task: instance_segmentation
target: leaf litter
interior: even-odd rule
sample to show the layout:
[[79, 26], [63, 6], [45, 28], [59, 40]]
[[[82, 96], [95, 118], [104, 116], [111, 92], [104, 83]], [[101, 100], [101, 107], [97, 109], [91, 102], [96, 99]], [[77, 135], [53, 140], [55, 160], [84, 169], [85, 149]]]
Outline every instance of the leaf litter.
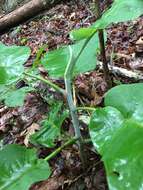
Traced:
[[[69, 32], [73, 29], [90, 26], [96, 19], [96, 18], [91, 10], [91, 1], [70, 1], [63, 4], [62, 3], [56, 6], [49, 11], [45, 11], [36, 17], [0, 36], [0, 41], [7, 45], [25, 45], [30, 47], [32, 51], [31, 56], [27, 63], [24, 65], [27, 67], [31, 66], [36, 57], [39, 48], [46, 44], [45, 51], [49, 51], [62, 45], [71, 43], [69, 36]], [[76, 145], [73, 146], [64, 150], [50, 163], [53, 169], [52, 177], [46, 181], [38, 183], [32, 186], [30, 190], [58, 190], [62, 189], [75, 190], [90, 189], [103, 190], [107, 189], [107, 186], [104, 169], [99, 157], [93, 149], [88, 145], [86, 153], [89, 155], [90, 168], [84, 173], [82, 170]], [[47, 93], [52, 93], [57, 99], [61, 99], [60, 95], [50, 91], [42, 84], [40, 84], [40, 90], [44, 91], [44, 95], [35, 93], [29, 94], [26, 98], [24, 106], [17, 108], [9, 109], [2, 105], [0, 108], [0, 132], [3, 137], [3, 144], [17, 143], [31, 146], [28, 139], [30, 134], [39, 129], [41, 120], [46, 117], [46, 113], [48, 112], [48, 103], [42, 98]], [[137, 69], [142, 69], [142, 61], [135, 69], [134, 66], [137, 61], [137, 53], [138, 51], [136, 46], [138, 41], [143, 35], [143, 17], [141, 17], [134, 21], [130, 22], [115, 24], [107, 29], [108, 36], [106, 45], [108, 61], [114, 65], [132, 70]], [[106, 85], [103, 77], [103, 73], [99, 71], [88, 72], [77, 77], [75, 81], [75, 100], [78, 105], [95, 106], [102, 105], [103, 96], [106, 91]], [[63, 126], [63, 128], [67, 134], [72, 134], [70, 120], [66, 120]], [[52, 149], [43, 148], [39, 147], [39, 157], [44, 157], [52, 151]], [[121, 82], [130, 83], [129, 79], [113, 76], [117, 82]], [[83, 135], [88, 133], [86, 125], [82, 124], [82, 131]], [[110, 0], [108, 6], [103, 0], [102, 7], [103, 10], [110, 5], [111, 1]], [[63, 87], [63, 81], [55, 81]], [[57, 147], [61, 142], [62, 141], [57, 141]], [[134, 59], [131, 57], [134, 53]]]

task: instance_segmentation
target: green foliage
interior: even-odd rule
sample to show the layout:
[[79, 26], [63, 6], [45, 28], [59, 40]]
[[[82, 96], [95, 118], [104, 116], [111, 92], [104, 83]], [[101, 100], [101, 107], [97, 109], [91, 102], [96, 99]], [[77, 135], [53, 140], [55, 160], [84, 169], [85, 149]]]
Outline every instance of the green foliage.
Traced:
[[33, 68], [34, 68], [41, 64], [41, 59], [45, 52], [45, 50], [47, 47], [47, 45], [42, 45], [44, 46], [41, 46], [38, 50], [36, 54], [36, 57], [33, 63]]
[[27, 93], [33, 91], [34, 89], [30, 87], [23, 87], [23, 88], [15, 90], [10, 91], [5, 94], [6, 95], [2, 97], [4, 100], [5, 105], [9, 107], [15, 107], [22, 106], [24, 103], [25, 98], [27, 94]]
[[[88, 28], [82, 28], [78, 30], [73, 30], [70, 34], [71, 39], [76, 40], [83, 40], [71, 46], [73, 50], [73, 54], [74, 54], [76, 58], [78, 54], [79, 53], [83, 46], [85, 41], [82, 39], [91, 37], [98, 29], [103, 29], [110, 25], [111, 23], [115, 23], [134, 19], [140, 16], [143, 12], [143, 1], [141, 0], [130, 0], [132, 1], [124, 0], [115, 0], [110, 9], [105, 12], [99, 20], [97, 20], [93, 26]], [[67, 46], [60, 49], [52, 51], [46, 54], [46, 55], [42, 61], [42, 63], [47, 70], [50, 76], [53, 77], [57, 78], [59, 77], [63, 77], [65, 70], [67, 64], [69, 59], [68, 47]], [[98, 40], [97, 33], [89, 42], [80, 57], [76, 64], [74, 72], [74, 76], [75, 75], [89, 71], [95, 69], [96, 65], [96, 55], [98, 48]]]
[[30, 50], [28, 47], [12, 46], [5, 46], [5, 45], [1, 43], [0, 46], [0, 92], [1, 94], [0, 101], [4, 101], [7, 106], [12, 107], [22, 106], [26, 95], [29, 91], [33, 90], [33, 88], [27, 87], [19, 89], [16, 89], [15, 86], [16, 83], [22, 75], [24, 71], [24, 69], [23, 64], [26, 62], [30, 55]]
[[[111, 190], [124, 190], [128, 188], [131, 190], [136, 190], [143, 189], [143, 177], [142, 173], [143, 167], [143, 149], [143, 99], [143, 84], [134, 84], [130, 85], [121, 85], [112, 89], [106, 94], [105, 101], [105, 108], [97, 108], [91, 118], [89, 127], [91, 138], [95, 147], [101, 156], [105, 166], [109, 188]], [[98, 37], [96, 31], [99, 29], [104, 29], [112, 23], [121, 22], [134, 19], [141, 15], [143, 12], [143, 0], [115, 0], [110, 9], [104, 13], [100, 19], [91, 27], [73, 31], [70, 33], [70, 37], [77, 42], [71, 45], [75, 59], [79, 54], [82, 49], [83, 51], [76, 63], [74, 70], [74, 76], [95, 69], [96, 65], [98, 48]], [[0, 190], [27, 190], [34, 182], [46, 179], [48, 178], [51, 172], [48, 164], [46, 161], [38, 159], [34, 149], [27, 149], [18, 145], [7, 145], [0, 152], [0, 172], [1, 176], [0, 181]], [[30, 54], [30, 50], [28, 47], [6, 46], [0, 43], [0, 91], [1, 95], [0, 100], [5, 102], [6, 105], [11, 107], [20, 106], [23, 104], [26, 93], [34, 89], [26, 87], [16, 90], [15, 87], [15, 82], [21, 78], [24, 70], [23, 65], [27, 60]], [[53, 147], [55, 139], [60, 136], [60, 128], [64, 120], [67, 116], [67, 112], [61, 112], [61, 104], [54, 106], [48, 118], [43, 124], [42, 129], [31, 136], [31, 142], [36, 145], [39, 144], [48, 147]], [[66, 67], [69, 61], [69, 50], [68, 45], [59, 49], [48, 52], [40, 61], [43, 51], [42, 47], [38, 52], [34, 63], [34, 67], [41, 63], [48, 72], [49, 76], [56, 78], [63, 77], [65, 72]], [[91, 39], [89, 41], [83, 50], [86, 41], [85, 38]]]
[[109, 144], [106, 148], [107, 148], [105, 153], [102, 158], [105, 164], [105, 165], [109, 187], [110, 190], [126, 190], [124, 189], [137, 190], [142, 189], [143, 185], [143, 177], [142, 173], [143, 169], [143, 148], [142, 150], [143, 144], [143, 125], [140, 123], [138, 123], [133, 120], [128, 120], [130, 121], [125, 121], [122, 127], [118, 130], [116, 132], [112, 138]]
[[[102, 156], [103, 161], [106, 169], [108, 184], [110, 190], [123, 190], [128, 187], [132, 190], [137, 190], [141, 188], [143, 179], [142, 175], [143, 165], [143, 160], [141, 159], [143, 154], [142, 145], [143, 147], [143, 137], [142, 139], [143, 131], [143, 125], [142, 121], [143, 111], [143, 103], [141, 98], [143, 95], [143, 89], [142, 91], [143, 84], [139, 83], [141, 84], [121, 85], [112, 89], [106, 94], [105, 99], [105, 105], [108, 107], [102, 108], [97, 108], [93, 114], [89, 125], [91, 138], [95, 147]], [[138, 170], [138, 173], [134, 172]]]
[[45, 120], [44, 120], [42, 124], [42, 128], [37, 132], [35, 134], [31, 135], [30, 139], [31, 143], [36, 145], [37, 144], [42, 145], [49, 148], [52, 147], [56, 146], [55, 145], [54, 143], [55, 139], [61, 135], [61, 130], [60, 128], [63, 122], [68, 116], [68, 112], [66, 111], [62, 111], [62, 103], [55, 103], [51, 108], [51, 110], [49, 114], [49, 117]]
[[10, 46], [6, 46], [2, 44], [0, 44], [0, 84], [2, 84], [6, 85], [18, 80], [18, 79], [22, 74], [24, 70], [23, 64], [26, 62], [30, 55], [30, 49], [27, 47]]
[[101, 18], [96, 23], [95, 21], [94, 27], [97, 29], [101, 28], [104, 29], [112, 23], [124, 22], [129, 20], [133, 20], [137, 18], [141, 15], [143, 14], [143, 1], [141, 0], [114, 0], [114, 1], [111, 8], [104, 13]]
[[0, 95], [1, 93], [0, 101], [4, 101], [5, 105], [9, 107], [15, 107], [22, 106], [24, 102], [26, 96], [28, 92], [34, 91], [35, 89], [31, 87], [24, 87], [20, 89], [16, 89], [15, 86], [15, 82], [14, 85], [9, 86], [11, 85], [6, 86], [4, 85], [0, 85]]
[[[65, 70], [69, 60], [69, 50], [68, 46], [61, 48], [47, 53], [43, 59], [41, 61], [43, 65], [48, 72], [51, 78], [52, 77], [57, 78], [62, 77], [64, 76]], [[97, 34], [94, 35], [94, 36], [89, 42], [83, 51], [77, 62], [75, 66], [74, 72], [73, 74], [75, 75], [89, 71], [94, 70], [96, 66], [96, 59], [97, 61], [96, 55], [98, 48], [99, 43]], [[74, 54], [76, 58], [77, 57], [85, 42], [85, 40], [81, 40], [83, 41], [78, 42], [71, 46]]]
[[121, 113], [116, 109], [112, 107], [107, 107], [103, 108], [97, 108], [93, 114], [90, 121], [90, 133], [93, 143], [95, 147], [100, 153], [101, 154], [105, 151], [107, 151], [105, 147], [104, 149], [105, 143], [111, 142], [110, 141], [111, 139], [116, 130], [121, 127], [124, 120], [124, 119]]
[[77, 30], [72, 30], [70, 33], [70, 37], [73, 41], [76, 40], [77, 41], [82, 40], [86, 38], [88, 38], [93, 35], [96, 31], [97, 30], [90, 27], [88, 28], [81, 28]]
[[[107, 92], [105, 100], [105, 106], [111, 106], [116, 108], [123, 114], [125, 118], [129, 118], [132, 117], [140, 120], [141, 119], [141, 115], [143, 111], [142, 108], [143, 110], [143, 83], [140, 83], [136, 84], [132, 84], [124, 85], [120, 85]], [[140, 117], [137, 116], [139, 115]], [[143, 121], [142, 119], [141, 121]]]
[[36, 152], [34, 149], [28, 149], [19, 145], [12, 144], [14, 145], [8, 145], [4, 147], [5, 148], [0, 151], [0, 189], [3, 190], [20, 190], [18, 189], [24, 190], [28, 190], [29, 187], [35, 182], [43, 180], [48, 178], [51, 174], [49, 166], [47, 162], [41, 159], [37, 159]]
[[96, 30], [100, 29], [104, 29], [113, 23], [123, 22], [136, 19], [137, 18], [141, 15], [143, 14], [143, 0], [114, 0], [114, 1], [110, 9], [105, 12], [104, 13], [101, 18], [94, 23], [91, 27], [87, 28], [79, 28], [81, 29], [71, 31], [70, 35], [72, 39], [77, 40], [82, 40], [83, 38], [87, 38], [91, 36]]

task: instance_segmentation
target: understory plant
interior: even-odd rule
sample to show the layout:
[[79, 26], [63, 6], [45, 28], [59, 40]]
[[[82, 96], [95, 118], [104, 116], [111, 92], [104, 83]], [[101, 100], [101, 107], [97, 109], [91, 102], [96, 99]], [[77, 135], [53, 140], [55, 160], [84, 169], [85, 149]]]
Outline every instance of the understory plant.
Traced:
[[[35, 182], [47, 179], [51, 173], [50, 167], [48, 161], [55, 156], [67, 146], [77, 142], [79, 146], [81, 160], [84, 168], [86, 167], [86, 158], [84, 152], [84, 140], [81, 134], [79, 125], [78, 110], [73, 100], [72, 83], [74, 79], [78, 74], [94, 70], [97, 62], [97, 54], [100, 40], [100, 45], [102, 60], [108, 69], [105, 52], [103, 36], [103, 30], [113, 23], [121, 22], [134, 19], [140, 16], [143, 12], [143, 0], [114, 0], [110, 9], [103, 13], [103, 14], [91, 27], [71, 31], [70, 36], [74, 43], [46, 53], [43, 58], [38, 57], [35, 66], [31, 69], [25, 70], [23, 65], [30, 56], [30, 50], [28, 47], [8, 46], [0, 43], [0, 91], [1, 95], [0, 100], [10, 107], [22, 106], [24, 102], [25, 97], [28, 92], [35, 91], [34, 82], [38, 80], [43, 82], [55, 90], [59, 92], [66, 98], [75, 133], [75, 136], [67, 141], [44, 159], [39, 159], [36, 152], [36, 149], [32, 148], [31, 149], [15, 144], [4, 146], [0, 152], [0, 190], [26, 190]], [[94, 147], [102, 157], [102, 160], [105, 166], [108, 184], [110, 190], [124, 190], [128, 188], [131, 190], [139, 190], [143, 189], [143, 176], [142, 178], [143, 162], [142, 158], [143, 154], [142, 146], [143, 144], [143, 118], [143, 102], [142, 98], [143, 94], [143, 84], [120, 85], [109, 90], [105, 96], [105, 107], [101, 108], [92, 109], [93, 111], [89, 125], [89, 131]], [[35, 145], [44, 146], [50, 148], [54, 148], [54, 141], [60, 134], [60, 128], [64, 120], [68, 115], [67, 111], [61, 112], [61, 104], [57, 104], [49, 114], [47, 122], [40, 130], [30, 137], [30, 141]], [[40, 63], [48, 72], [50, 79], [46, 79], [40, 76], [37, 67]], [[65, 84], [65, 90], [53, 83], [51, 79], [57, 79], [64, 78]], [[18, 89], [16, 87], [16, 83], [21, 79], [27, 82], [28, 86]], [[105, 79], [110, 76], [106, 69], [104, 69]], [[101, 37], [101, 30], [102, 32], [102, 40]]]

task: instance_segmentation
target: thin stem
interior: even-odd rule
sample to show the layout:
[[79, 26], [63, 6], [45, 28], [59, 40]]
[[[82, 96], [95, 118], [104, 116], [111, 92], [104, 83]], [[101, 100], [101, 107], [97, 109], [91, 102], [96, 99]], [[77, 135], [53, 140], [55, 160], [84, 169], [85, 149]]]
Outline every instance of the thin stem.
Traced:
[[38, 76], [25, 72], [24, 71], [24, 75], [26, 75], [30, 77], [41, 81], [52, 87], [52, 88], [61, 93], [65, 96], [66, 93], [64, 89], [60, 88], [60, 87], [49, 80], [48, 79], [44, 79], [43, 77]]
[[[44, 160], [48, 161], [52, 159], [53, 158], [58, 154], [65, 148], [68, 146], [73, 145], [75, 143], [77, 143], [75, 142], [79, 139], [77, 138], [73, 138], [71, 139], [66, 142], [60, 147], [59, 147], [53, 152], [51, 154], [44, 158]], [[84, 139], [83, 143], [86, 144], [90, 143], [93, 141], [90, 139]]]
[[[79, 56], [80, 55], [78, 55], [75, 59], [73, 55], [71, 46], [69, 46], [70, 59], [69, 60], [68, 64], [66, 68], [64, 77], [65, 81], [65, 86], [67, 94], [67, 100], [69, 107], [72, 119], [73, 126], [75, 131], [75, 135], [77, 139], [78, 137], [78, 143], [80, 152], [80, 156], [83, 164], [84, 169], [85, 168], [86, 160], [84, 152], [82, 136], [80, 130], [78, 116], [77, 112], [76, 107], [73, 102], [72, 91], [72, 84], [71, 86], [72, 80], [72, 76], [74, 67]], [[82, 52], [78, 53], [80, 54]]]
[[108, 62], [107, 61], [105, 49], [104, 38], [103, 30], [100, 29], [98, 33], [100, 46], [100, 50], [103, 64], [103, 70], [105, 78], [106, 83], [107, 81], [107, 86], [109, 90], [112, 86], [112, 81], [110, 76], [110, 72], [108, 66]]
[[[112, 80], [110, 76], [110, 72], [108, 66], [107, 58], [106, 58], [105, 43], [103, 29], [99, 29], [98, 32], [100, 47], [100, 52], [102, 59], [103, 65], [103, 69], [104, 75], [107, 85], [107, 86], [109, 90], [112, 86]], [[99, 0], [92, 0], [94, 1], [97, 15], [97, 19], [99, 19], [101, 17], [100, 2]]]
[[73, 144], [79, 139], [77, 138], [73, 138], [69, 140], [60, 147], [58, 148], [53, 152], [45, 158], [43, 159], [47, 161], [48, 161], [53, 158], [64, 149], [64, 148]]
[[95, 111], [95, 108], [91, 107], [77, 107], [77, 110], [84, 110]]

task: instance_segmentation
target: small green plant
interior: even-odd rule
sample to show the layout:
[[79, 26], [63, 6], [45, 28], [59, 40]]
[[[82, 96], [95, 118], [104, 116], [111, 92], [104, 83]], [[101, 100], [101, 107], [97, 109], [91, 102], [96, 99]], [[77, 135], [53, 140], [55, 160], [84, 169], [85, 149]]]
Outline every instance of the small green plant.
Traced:
[[54, 142], [60, 135], [61, 137], [61, 128], [60, 128], [63, 122], [69, 115], [68, 111], [67, 110], [63, 110], [62, 107], [63, 107], [62, 103], [58, 102], [57, 102], [53, 104], [51, 108], [47, 119], [42, 122], [42, 128], [37, 132], [32, 135], [31, 136], [30, 141], [32, 144], [46, 146], [44, 147], [49, 147], [51, 148], [55, 146]]
[[41, 59], [44, 54], [47, 47], [47, 45], [44, 45], [40, 47], [37, 52], [36, 57], [33, 63], [33, 68], [34, 68], [41, 64]]
[[[7, 106], [13, 107], [17, 106], [21, 106], [27, 93], [32, 90], [35, 90], [29, 82], [29, 87], [25, 87], [18, 90], [15, 87], [16, 82], [21, 79], [40, 80], [56, 90], [66, 97], [76, 136], [72, 138], [44, 159], [38, 159], [35, 149], [28, 149], [19, 145], [6, 145], [0, 152], [0, 172], [1, 170], [0, 187], [1, 190], [27, 190], [34, 182], [46, 179], [50, 176], [50, 168], [47, 162], [65, 148], [65, 147], [77, 142], [79, 146], [81, 159], [84, 167], [86, 167], [86, 160], [84, 152], [84, 145], [82, 136], [80, 130], [77, 109], [73, 102], [72, 91], [72, 80], [79, 74], [96, 69], [96, 63], [97, 59], [96, 54], [99, 48], [99, 40], [97, 32], [104, 29], [112, 23], [134, 19], [140, 16], [143, 11], [143, 0], [115, 0], [111, 8], [104, 13], [91, 27], [72, 31], [69, 36], [75, 41], [73, 45], [63, 47], [59, 49], [46, 53], [40, 62], [48, 72], [50, 78], [57, 78], [62, 77], [65, 81], [65, 89], [61, 88], [49, 80], [42, 77], [36, 74], [33, 68], [28, 71], [24, 70], [23, 64], [26, 62], [30, 55], [30, 49], [27, 47], [20, 47], [14, 46], [10, 47], [0, 44], [0, 91], [2, 95], [0, 100], [5, 102]], [[109, 188], [111, 190], [124, 190], [128, 188], [131, 190], [138, 190], [142, 189], [142, 174], [143, 164], [142, 157], [143, 153], [142, 148], [143, 142], [142, 138], [143, 132], [142, 122], [143, 110], [142, 108], [143, 84], [135, 84], [131, 85], [121, 85], [110, 90], [105, 97], [105, 107], [96, 109], [93, 113], [90, 121], [89, 128], [91, 139], [96, 149], [102, 157], [105, 166]], [[66, 112], [60, 113], [61, 105], [56, 108], [58, 109], [53, 109], [54, 114], [48, 117], [47, 124], [42, 127], [40, 131], [31, 136], [31, 143], [49, 147], [53, 147], [55, 138], [60, 134], [59, 129], [63, 121], [67, 116]], [[104, 44], [102, 32], [102, 45]], [[138, 173], [134, 173], [137, 169]], [[58, 118], [52, 117], [54, 115]], [[38, 61], [39, 64], [39, 56]]]

